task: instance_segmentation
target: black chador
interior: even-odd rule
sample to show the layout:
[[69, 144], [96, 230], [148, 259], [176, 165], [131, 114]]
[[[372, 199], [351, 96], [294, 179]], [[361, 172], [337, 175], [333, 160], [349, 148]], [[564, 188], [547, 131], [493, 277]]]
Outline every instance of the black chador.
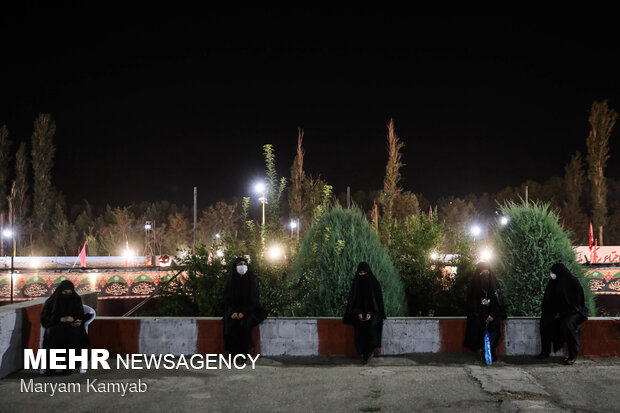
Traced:
[[381, 286], [366, 262], [361, 262], [354, 277], [349, 294], [347, 306], [343, 322], [349, 324], [353, 324], [355, 331], [355, 343], [357, 352], [363, 356], [364, 363], [372, 357], [374, 349], [381, 347], [383, 320], [386, 318], [382, 293]]
[[[89, 339], [84, 327], [85, 322], [87, 317], [84, 313], [82, 302], [80, 297], [76, 292], [73, 283], [68, 280], [64, 280], [59, 285], [54, 292], [46, 301], [43, 307], [40, 321], [42, 326], [46, 329], [43, 342], [43, 348], [48, 349], [73, 349], [77, 350], [89, 347]], [[70, 373], [67, 368], [66, 373]]]
[[506, 318], [502, 293], [498, 281], [487, 263], [479, 263], [471, 276], [468, 289], [466, 306], [467, 314], [467, 322], [464, 345], [474, 351], [481, 351], [484, 346], [484, 341], [485, 327], [487, 328], [491, 339], [491, 351], [493, 359], [496, 359], [495, 351], [501, 335], [501, 320]]
[[540, 321], [540, 329], [542, 349], [539, 357], [543, 358], [549, 356], [551, 345], [553, 345], [553, 351], [557, 351], [567, 344], [569, 355], [565, 362], [572, 365], [578, 356], [581, 330], [580, 326], [588, 317], [588, 310], [584, 302], [584, 292], [579, 280], [572, 274], [564, 264], [558, 263], [551, 267], [551, 278], [546, 287], [542, 303], [542, 313]]
[[247, 261], [243, 258], [236, 258], [229, 273], [223, 293], [224, 309], [223, 325], [224, 347], [232, 354], [247, 354], [249, 349], [254, 346], [251, 336], [251, 331], [253, 327], [261, 323], [266, 317], [266, 313], [260, 306], [258, 281], [255, 275], [248, 270]]

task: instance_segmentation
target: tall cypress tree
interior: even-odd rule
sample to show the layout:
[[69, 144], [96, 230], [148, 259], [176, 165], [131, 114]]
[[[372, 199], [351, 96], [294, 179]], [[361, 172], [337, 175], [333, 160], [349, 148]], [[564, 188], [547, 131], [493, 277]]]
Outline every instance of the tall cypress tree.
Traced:
[[297, 152], [291, 167], [291, 184], [289, 188], [289, 206], [291, 217], [300, 219], [304, 209], [303, 200], [303, 189], [305, 174], [303, 168], [304, 156], [305, 154], [302, 145], [304, 133], [303, 129], [299, 128], [298, 131], [298, 135]]
[[400, 151], [404, 145], [395, 132], [394, 119], [390, 119], [387, 125], [388, 130], [387, 139], [388, 160], [385, 173], [383, 195], [380, 201], [383, 207], [383, 217], [385, 221], [385, 235], [389, 244], [390, 240], [390, 234], [393, 223], [393, 210], [395, 198], [402, 190], [398, 185], [401, 178], [400, 169], [404, 165], [401, 160], [401, 156]]
[[315, 216], [315, 222], [302, 239], [299, 252], [295, 258], [291, 279], [298, 287], [300, 294], [295, 314], [302, 316], [342, 316], [345, 309], [349, 289], [358, 264], [362, 261], [367, 261], [381, 286], [384, 298], [386, 314], [390, 316], [406, 316], [407, 308], [404, 287], [397, 270], [393, 264], [387, 250], [358, 207], [343, 209], [339, 204], [329, 210], [320, 209]]
[[11, 143], [6, 125], [3, 125], [0, 129], [0, 211], [5, 213], [6, 207], [7, 185], [9, 178], [10, 149]]
[[595, 101], [592, 105], [590, 112], [589, 121], [591, 128], [587, 141], [587, 146], [588, 150], [587, 159], [589, 166], [588, 174], [591, 184], [592, 189], [593, 217], [594, 224], [598, 229], [599, 235], [598, 239], [599, 245], [604, 245], [603, 234], [603, 228], [606, 222], [607, 214], [607, 186], [606, 179], [604, 175], [604, 169], [609, 158], [609, 141], [612, 130], [618, 115], [613, 109], [609, 108], [606, 101], [601, 102]]
[[16, 155], [15, 166], [15, 179], [12, 184], [11, 195], [13, 206], [13, 210], [15, 225], [19, 226], [23, 226], [29, 210], [29, 204], [28, 191], [29, 187], [28, 182], [28, 162], [25, 142], [21, 142]]
[[31, 150], [32, 160], [34, 191], [33, 213], [35, 226], [39, 231], [43, 231], [49, 221], [50, 216], [52, 212], [53, 190], [51, 180], [51, 172], [55, 150], [52, 140], [56, 130], [56, 125], [52, 120], [50, 114], [39, 114], [34, 123], [34, 131], [32, 137]]

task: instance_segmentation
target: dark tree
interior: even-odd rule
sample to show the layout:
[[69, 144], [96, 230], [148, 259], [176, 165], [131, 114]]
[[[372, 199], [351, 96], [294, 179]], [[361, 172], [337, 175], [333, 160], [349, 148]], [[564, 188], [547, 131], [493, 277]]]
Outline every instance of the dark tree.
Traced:
[[591, 128], [587, 141], [587, 146], [588, 150], [587, 159], [589, 166], [588, 174], [591, 184], [592, 190], [593, 218], [594, 224], [598, 229], [599, 236], [598, 239], [599, 245], [604, 245], [603, 234], [603, 228], [605, 224], [607, 216], [607, 186], [604, 171], [607, 161], [610, 157], [609, 152], [609, 141], [612, 130], [618, 115], [612, 108], [608, 108], [607, 101], [600, 102], [596, 101], [592, 105], [588, 121], [590, 122]]

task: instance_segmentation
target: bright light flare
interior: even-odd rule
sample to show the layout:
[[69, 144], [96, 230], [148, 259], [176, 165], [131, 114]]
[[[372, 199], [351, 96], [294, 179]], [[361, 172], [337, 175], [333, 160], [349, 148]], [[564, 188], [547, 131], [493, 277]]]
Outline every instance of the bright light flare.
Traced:
[[40, 265], [41, 264], [39, 260], [38, 259], [34, 259], [29, 261], [29, 266], [32, 268], [38, 268]]
[[297, 222], [293, 220], [292, 220], [290, 224], [290, 226], [293, 230], [294, 229], [297, 227]]
[[430, 259], [437, 260], [439, 258], [439, 254], [435, 253], [437, 252], [432, 252], [430, 256], [432, 258]]
[[509, 221], [509, 218], [504, 216], [502, 216], [500, 220], [500, 224], [503, 226], [507, 225]]
[[134, 255], [133, 251], [129, 250], [125, 250], [123, 255], [126, 259], [130, 259], [134, 257]]
[[274, 245], [270, 247], [269, 247], [267, 251], [268, 258], [275, 261], [281, 259], [284, 255], [284, 253], [282, 249], [279, 245]]
[[4, 229], [2, 232], [2, 235], [6, 238], [11, 238], [13, 234], [12, 230], [8, 229]]
[[487, 248], [488, 249], [484, 249], [480, 254], [480, 260], [483, 261], [487, 262], [491, 260], [493, 255], [491, 250]]
[[476, 225], [475, 225], [471, 227], [471, 234], [474, 236], [478, 236], [481, 234], [482, 230], [480, 226]]
[[224, 252], [221, 250], [217, 250], [216, 255], [221, 258], [222, 257], [224, 256]]
[[255, 183], [254, 189], [256, 193], [261, 193], [261, 194], [265, 192], [265, 188], [266, 188], [264, 183], [257, 183], [256, 185]]

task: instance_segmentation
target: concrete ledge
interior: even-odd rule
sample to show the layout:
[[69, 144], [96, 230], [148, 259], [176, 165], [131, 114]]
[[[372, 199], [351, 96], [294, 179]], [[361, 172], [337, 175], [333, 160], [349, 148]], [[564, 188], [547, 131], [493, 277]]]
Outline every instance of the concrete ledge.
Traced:
[[[0, 379], [11, 373], [20, 369], [23, 367], [23, 348], [30, 348], [36, 349], [39, 347], [40, 333], [40, 316], [43, 305], [47, 298], [40, 299], [8, 305], [0, 307]], [[97, 292], [86, 292], [79, 293], [84, 303], [96, 309], [97, 297]]]
[[[112, 354], [169, 354], [224, 353], [221, 318], [213, 317], [97, 317], [88, 328], [92, 348], [105, 348]], [[268, 318], [257, 328], [253, 329], [254, 354], [259, 353], [266, 356], [356, 356], [353, 327], [342, 323], [341, 318]], [[470, 353], [463, 345], [466, 322], [465, 317], [411, 317], [394, 317], [384, 321], [381, 353], [385, 355], [396, 355], [412, 353]], [[22, 348], [38, 349], [40, 324], [39, 319], [43, 299], [31, 302], [0, 307], [0, 353], [2, 360], [0, 367], [0, 378], [22, 367]], [[603, 318], [594, 316], [582, 325], [582, 340], [580, 355], [587, 357], [620, 357], [620, 317]], [[503, 337], [498, 346], [498, 355], [537, 355], [540, 351], [539, 318], [509, 318], [502, 325]]]

